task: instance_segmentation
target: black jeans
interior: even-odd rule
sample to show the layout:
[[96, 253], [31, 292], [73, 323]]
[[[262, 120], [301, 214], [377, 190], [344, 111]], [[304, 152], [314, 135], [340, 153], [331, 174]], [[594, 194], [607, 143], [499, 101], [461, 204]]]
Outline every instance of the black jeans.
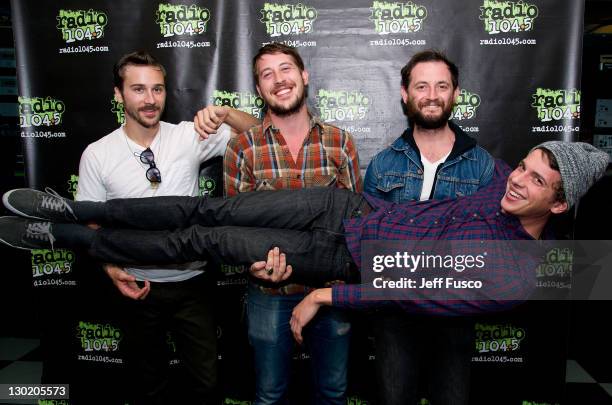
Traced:
[[429, 318], [414, 316], [395, 310], [383, 310], [376, 312], [375, 331], [377, 380], [379, 388], [380, 403], [386, 405], [416, 405], [420, 399], [420, 394], [424, 394], [432, 405], [467, 405], [469, 400], [471, 359], [474, 348], [474, 321], [468, 318]]
[[330, 188], [312, 188], [314, 189], [284, 190], [269, 192], [244, 193], [230, 199], [189, 197], [166, 197], [110, 200], [106, 202], [104, 218], [100, 218], [103, 228], [98, 231], [89, 250], [90, 255], [101, 261], [122, 264], [166, 264], [187, 262], [204, 259], [236, 265], [247, 265], [265, 259], [270, 248], [279, 247], [287, 256], [287, 262], [293, 266], [292, 282], [314, 285], [330, 280], [349, 280], [353, 274], [354, 265], [346, 246], [342, 221], [369, 207], [363, 196], [345, 190]]
[[[207, 273], [181, 282], [163, 282], [151, 283], [151, 291], [144, 300], [134, 300], [122, 297], [124, 313], [122, 324], [124, 331], [124, 346], [126, 362], [132, 380], [129, 384], [131, 397], [135, 405], [165, 405], [179, 403], [199, 404], [205, 405], [218, 403], [216, 395], [217, 372], [216, 368], [217, 348], [216, 326], [214, 320], [212, 291], [214, 287], [214, 281]], [[177, 355], [185, 371], [175, 378], [174, 385], [170, 384], [167, 331], [171, 332]]]

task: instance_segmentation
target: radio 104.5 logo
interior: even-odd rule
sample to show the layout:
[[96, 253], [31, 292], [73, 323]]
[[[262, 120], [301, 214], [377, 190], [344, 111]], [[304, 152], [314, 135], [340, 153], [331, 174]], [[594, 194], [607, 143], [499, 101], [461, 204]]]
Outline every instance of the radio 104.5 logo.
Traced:
[[369, 110], [371, 103], [371, 99], [367, 94], [354, 90], [337, 90], [319, 89], [316, 96], [315, 103], [317, 109], [322, 120], [329, 122], [340, 121], [349, 121], [364, 120]]
[[374, 24], [375, 31], [380, 35], [404, 33], [413, 33], [421, 30], [423, 26], [424, 21], [428, 15], [428, 11], [426, 7], [420, 4], [417, 4], [411, 1], [403, 2], [374, 1], [370, 10], [371, 12], [370, 19]]
[[535, 20], [539, 14], [539, 10], [537, 6], [523, 1], [506, 1], [484, 0], [480, 10], [479, 19], [484, 22], [484, 28], [486, 32], [492, 35], [502, 33], [516, 33], [529, 31], [533, 30]]
[[470, 92], [465, 89], [461, 89], [459, 94], [455, 102], [452, 113], [451, 118], [458, 121], [470, 119], [475, 117], [477, 110], [481, 103], [481, 99], [479, 95], [475, 93]]
[[214, 90], [212, 96], [210, 97], [210, 101], [213, 105], [220, 106], [227, 106], [250, 114], [256, 117], [261, 117], [262, 110], [265, 104], [264, 100], [256, 94], [249, 92], [226, 91], [222, 90]]
[[72, 43], [76, 41], [91, 40], [103, 38], [105, 28], [108, 22], [108, 18], [105, 12], [91, 9], [87, 10], [66, 10], [60, 9], [56, 18], [58, 22], [57, 27], [61, 32], [63, 40], [67, 43]]
[[538, 118], [541, 122], [548, 122], [554, 120], [574, 120], [580, 118], [580, 109], [581, 91], [574, 89], [559, 89], [537, 88], [535, 93], [532, 96], [532, 102], [531, 106], [536, 109]]
[[65, 111], [65, 105], [63, 101], [49, 97], [22, 97], [18, 97], [19, 111], [20, 127], [25, 128], [35, 126], [33, 127], [44, 126], [56, 126], [61, 124], [62, 118]]
[[266, 32], [272, 37], [277, 37], [283, 35], [300, 35], [312, 32], [314, 22], [318, 15], [317, 10], [313, 7], [301, 3], [295, 4], [264, 3], [264, 7], [260, 11], [262, 16], [260, 21], [265, 24]]
[[208, 23], [211, 17], [211, 13], [209, 9], [193, 4], [188, 6], [177, 4], [160, 3], [156, 12], [156, 18], [155, 22], [159, 25], [161, 33], [164, 37], [171, 37], [177, 35], [198, 35], [206, 32]]

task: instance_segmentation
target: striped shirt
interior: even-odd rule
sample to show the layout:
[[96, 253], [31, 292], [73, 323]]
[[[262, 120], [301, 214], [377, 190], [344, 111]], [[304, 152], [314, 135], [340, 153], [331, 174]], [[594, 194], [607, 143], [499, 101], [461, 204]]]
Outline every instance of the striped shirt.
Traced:
[[[506, 214], [501, 211], [500, 202], [506, 190], [506, 180], [511, 169], [499, 159], [495, 166], [494, 178], [488, 186], [476, 192], [472, 196], [449, 200], [432, 200], [395, 204], [364, 194], [374, 210], [365, 217], [344, 220], [345, 236], [348, 248], [356, 264], [361, 268], [361, 241], [374, 240], [534, 240], [524, 229], [516, 216]], [[517, 304], [512, 301], [465, 301], [459, 299], [450, 301], [414, 300], [396, 301], [392, 302], [407, 312], [446, 315], [461, 315], [488, 312], [504, 309]], [[529, 275], [519, 274], [517, 266], [510, 266], [500, 261], [495, 268], [495, 272], [489, 275], [492, 283], [501, 290], [496, 292], [496, 296], [517, 296], [517, 291], [527, 291], [532, 287]], [[334, 306], [353, 308], [361, 308], [391, 304], [367, 299], [365, 295], [372, 296], [376, 294], [373, 286], [363, 285], [344, 285], [332, 286], [332, 302]], [[525, 255], [516, 262], [521, 269], [534, 269], [535, 263], [531, 257]]]
[[[269, 112], [264, 118], [263, 123], [231, 139], [227, 147], [224, 159], [224, 184], [226, 196], [230, 197], [243, 192], [266, 190], [293, 189], [327, 186], [350, 189], [355, 192], [360, 192], [364, 189], [360, 172], [357, 150], [352, 137], [349, 133], [337, 127], [323, 123], [316, 117], [311, 115], [309, 132], [295, 161], [280, 130], [274, 127]], [[288, 295], [304, 291], [304, 287], [292, 283], [275, 289], [265, 289], [268, 293]]]

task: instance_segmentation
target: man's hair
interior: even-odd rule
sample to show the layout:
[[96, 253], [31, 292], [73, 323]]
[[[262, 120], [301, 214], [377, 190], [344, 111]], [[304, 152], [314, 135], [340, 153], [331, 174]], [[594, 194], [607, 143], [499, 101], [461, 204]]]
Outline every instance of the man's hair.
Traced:
[[301, 57], [295, 48], [291, 46], [286, 45], [282, 43], [272, 42], [260, 48], [257, 54], [254, 56], [252, 64], [252, 69], [256, 85], [258, 82], [258, 76], [257, 63], [263, 55], [271, 54], [275, 54], [282, 53], [291, 56], [298, 68], [299, 68], [300, 72], [304, 71], [304, 63]]
[[[541, 150], [546, 157], [550, 168], [560, 173], [559, 165], [556, 158], [552, 152], [548, 149], [544, 147], [537, 147], [534, 149]], [[559, 180], [561, 181], [555, 183], [553, 186], [555, 190], [554, 202], [559, 202], [561, 203], [566, 202], [565, 191], [563, 185], [563, 179]]]
[[114, 86], [118, 88], [121, 92], [123, 89], [123, 85], [125, 73], [125, 69], [130, 65], [141, 66], [150, 66], [159, 69], [165, 78], [166, 74], [166, 71], [163, 65], [159, 62], [151, 55], [145, 51], [137, 51], [122, 56], [114, 66], [113, 70], [114, 80]]
[[422, 51], [413, 55], [406, 65], [401, 70], [401, 85], [406, 89], [408, 88], [411, 78], [411, 73], [413, 69], [418, 63], [429, 62], [442, 62], [446, 64], [451, 74], [452, 87], [457, 89], [459, 81], [459, 72], [458, 67], [441, 52], [436, 50], [431, 49], [429, 50]]

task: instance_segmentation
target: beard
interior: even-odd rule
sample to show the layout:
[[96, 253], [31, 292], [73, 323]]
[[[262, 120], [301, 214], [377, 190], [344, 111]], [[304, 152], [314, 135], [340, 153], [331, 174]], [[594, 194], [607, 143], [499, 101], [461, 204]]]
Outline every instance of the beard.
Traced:
[[[150, 128], [154, 127], [159, 123], [162, 112], [163, 112], [163, 108], [156, 104], [151, 104], [137, 109], [129, 107], [124, 105], [124, 109], [125, 113], [145, 128]], [[140, 116], [139, 112], [144, 111], [152, 111], [150, 110], [159, 111], [159, 114], [155, 120], [156, 121], [146, 121]]]
[[271, 112], [280, 117], [284, 117], [292, 115], [297, 113], [303, 106], [307, 97], [307, 89], [302, 83], [302, 89], [300, 93], [298, 93], [296, 99], [287, 106], [282, 105], [271, 102], [271, 100], [264, 100], [268, 106]]
[[[408, 99], [408, 103], [406, 103], [408, 119], [411, 123], [425, 129], [438, 129], [444, 127], [447, 123], [452, 113], [453, 107], [453, 103], [449, 101], [450, 102], [445, 103], [441, 100], [425, 100], [417, 106], [412, 99]], [[429, 105], [435, 105], [442, 108], [442, 112], [437, 116], [426, 116], [421, 112], [421, 108]]]

